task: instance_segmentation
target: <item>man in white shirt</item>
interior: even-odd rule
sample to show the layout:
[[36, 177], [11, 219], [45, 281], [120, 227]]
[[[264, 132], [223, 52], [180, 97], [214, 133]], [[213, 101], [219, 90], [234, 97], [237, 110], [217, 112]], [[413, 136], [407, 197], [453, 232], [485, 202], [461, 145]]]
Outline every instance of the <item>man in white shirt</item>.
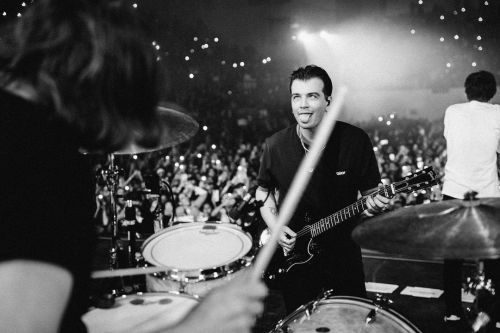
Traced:
[[[446, 109], [444, 120], [444, 134], [447, 144], [447, 162], [445, 168], [445, 174], [442, 192], [444, 200], [457, 199], [464, 199], [464, 193], [472, 191], [477, 192], [477, 197], [500, 197], [500, 191], [497, 167], [497, 157], [500, 150], [500, 105], [488, 103], [496, 92], [496, 82], [494, 77], [490, 72], [480, 71], [471, 74], [466, 78], [465, 87], [468, 102], [452, 105]], [[461, 302], [462, 260], [445, 260], [443, 273], [444, 283], [444, 295], [446, 306], [445, 321], [459, 321], [463, 316]], [[492, 278], [497, 288], [500, 287], [499, 279], [500, 269], [499, 260], [485, 262], [487, 277]]]

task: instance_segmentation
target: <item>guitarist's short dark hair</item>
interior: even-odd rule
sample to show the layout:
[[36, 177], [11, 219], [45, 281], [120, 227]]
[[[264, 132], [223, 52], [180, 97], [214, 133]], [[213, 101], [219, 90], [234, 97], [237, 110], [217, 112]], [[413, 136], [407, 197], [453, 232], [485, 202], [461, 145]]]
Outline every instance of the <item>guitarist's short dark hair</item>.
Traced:
[[300, 67], [294, 71], [292, 73], [290, 77], [289, 89], [291, 93], [291, 88], [293, 81], [297, 80], [301, 80], [305, 81], [314, 78], [318, 78], [322, 80], [324, 84], [323, 91], [326, 99], [332, 94], [333, 86], [332, 81], [330, 77], [326, 71], [322, 68], [318, 66], [314, 65], [308, 65], [304, 67]]

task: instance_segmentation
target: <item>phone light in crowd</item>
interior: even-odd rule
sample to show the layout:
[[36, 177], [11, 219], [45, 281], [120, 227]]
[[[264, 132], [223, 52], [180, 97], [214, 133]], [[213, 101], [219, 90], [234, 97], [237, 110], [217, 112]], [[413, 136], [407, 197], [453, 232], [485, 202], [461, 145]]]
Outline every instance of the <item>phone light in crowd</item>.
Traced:
[[176, 167], [174, 168], [178, 168], [179, 167], [179, 163], [177, 161], [174, 166]]
[[190, 53], [192, 54], [196, 52], [195, 51], [194, 49], [190, 49]]
[[196, 41], [194, 42], [198, 41], [198, 37], [195, 36], [193, 39], [193, 41]]
[[477, 65], [477, 63], [476, 62], [472, 62], [471, 66], [472, 64], [472, 67], [476, 67]]
[[382, 122], [383, 121], [383, 117], [381, 116], [379, 116], [378, 119], [379, 122]]
[[181, 162], [185, 160], [185, 157], [184, 156], [180, 156], [179, 159]]
[[390, 115], [391, 120], [392, 119], [396, 118], [395, 117], [395, 116], [392, 112]]
[[440, 17], [440, 20], [444, 20], [445, 18], [444, 14], [443, 16], [442, 14]]
[[451, 63], [448, 62], [446, 65], [447, 68], [450, 68], [451, 67]]
[[483, 18], [481, 17], [479, 17], [478, 20], [479, 22], [483, 22]]
[[378, 151], [378, 147], [373, 147], [373, 151], [377, 152]]
[[466, 10], [466, 8], [462, 7], [461, 10], [463, 12], [467, 11]]
[[379, 142], [381, 146], [387, 145], [389, 143], [388, 139], [381, 139], [383, 140], [379, 140], [381, 141]]
[[228, 90], [227, 94], [230, 95], [232, 95], [232, 91], [230, 90]]
[[478, 48], [479, 51], [482, 51], [483, 49], [482, 45], [481, 47], [480, 45]]
[[202, 158], [202, 154], [200, 153], [198, 153], [197, 156], [197, 158]]
[[160, 49], [160, 45], [157, 44], [155, 47], [158, 51]]
[[245, 65], [245, 64], [242, 60], [242, 63], [241, 61], [239, 65], [242, 67], [246, 66]]
[[206, 181], [207, 179], [207, 177], [206, 176], [202, 176], [201, 179], [201, 181]]
[[130, 189], [130, 187], [128, 185], [124, 187], [125, 191], [129, 191]]
[[185, 56], [184, 60], [185, 58], [185, 61], [189, 61], [190, 59], [190, 57], [189, 56]]
[[99, 194], [98, 197], [99, 200], [103, 200], [104, 196], [101, 194]]
[[219, 42], [219, 38], [217, 37], [216, 36], [213, 40], [215, 41], [213, 42], [217, 42], [215, 43]]
[[225, 65], [226, 63], [225, 59], [224, 61], [223, 59], [221, 62], [221, 65]]
[[133, 159], [136, 160], [137, 160], [138, 156], [137, 155], [133, 155]]
[[415, 34], [416, 32], [416, 30], [415, 29], [411, 29], [410, 32], [411, 34]]
[[232, 67], [233, 65], [233, 68], [237, 68], [238, 64], [237, 63], [233, 63]]
[[137, 3], [133, 3], [132, 7], [135, 8], [139, 7], [138, 6]]
[[185, 165], [182, 164], [178, 167], [182, 170], [186, 169], [185, 168]]
[[457, 40], [459, 39], [459, 35], [457, 33], [455, 36], [454, 34], [454, 39]]
[[419, 0], [418, 3], [420, 5], [424, 4], [423, 3], [423, 0]]
[[482, 38], [479, 34], [476, 38], [479, 42]]
[[271, 62], [271, 57], [267, 57], [266, 60], [269, 62]]
[[262, 61], [263, 64], [266, 64], [267, 62], [266, 58], [265, 60], [264, 58]]
[[241, 171], [242, 169], [241, 165], [240, 167], [239, 165], [237, 168], [238, 171]]
[[5, 11], [1, 14], [4, 16], [8, 15], [7, 14]]
[[192, 73], [190, 73], [189, 76], [190, 79], [193, 79], [194, 78], [194, 74]]
[[21, 6], [24, 7], [26, 6], [26, 3], [24, 2], [22, 2]]
[[390, 126], [391, 125], [391, 121], [389, 120], [386, 122], [387, 126]]
[[396, 160], [395, 159], [395, 154], [394, 153], [390, 153], [389, 155], [389, 159], [392, 161]]
[[485, 6], [488, 6], [489, 4], [488, 0], [487, 2], [486, 0], [484, 3]]
[[209, 128], [205, 125], [202, 127], [203, 131], [207, 131], [208, 129]]
[[445, 38], [444, 37], [440, 37], [439, 41], [440, 39], [440, 42], [444, 42]]
[[216, 161], [216, 164], [220, 164], [221, 162], [218, 158]]
[[17, 13], [17, 16], [18, 18], [22, 16], [21, 13]]
[[297, 41], [297, 36], [296, 35], [292, 35], [291, 39], [295, 41], [296, 39]]
[[169, 160], [170, 158], [171, 157], [167, 155], [166, 157], [165, 155], [165, 160]]
[[215, 150], [216, 149], [216, 145], [214, 143], [213, 145], [212, 143], [211, 148]]

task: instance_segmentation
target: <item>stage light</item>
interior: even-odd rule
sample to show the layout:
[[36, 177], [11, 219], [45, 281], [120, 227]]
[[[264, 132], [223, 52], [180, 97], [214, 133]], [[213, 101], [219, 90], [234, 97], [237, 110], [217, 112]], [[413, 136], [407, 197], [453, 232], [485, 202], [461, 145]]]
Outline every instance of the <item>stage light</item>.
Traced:
[[271, 61], [271, 57], [267, 57], [266, 59], [269, 63]]
[[476, 38], [479, 42], [482, 38], [479, 34]]
[[189, 56], [185, 56], [184, 60], [185, 58], [185, 61], [189, 61], [190, 59], [190, 57]]
[[459, 35], [457, 33], [455, 36], [454, 34], [454, 39], [457, 40], [459, 39]]
[[447, 62], [449, 63], [446, 63], [446, 67], [449, 68], [451, 68], [451, 63]]
[[154, 47], [158, 50], [160, 49], [160, 46], [158, 44]]
[[216, 149], [216, 145], [214, 144], [212, 144], [211, 147], [212, 149]]
[[198, 159], [202, 158], [202, 154], [200, 153], [198, 153], [197, 156], [197, 158], [200, 158]]
[[395, 115], [391, 113], [390, 116], [391, 119], [394, 119], [395, 117]]
[[482, 51], [483, 49], [482, 45], [481, 47], [480, 45], [478, 48], [479, 51]]
[[202, 129], [204, 130], [202, 131], [207, 131], [208, 129], [209, 128], [205, 125], [205, 127], [204, 125]]
[[306, 42], [310, 41], [311, 37], [311, 34], [308, 33], [304, 31], [301, 31], [298, 35], [298, 40], [303, 41], [301, 42]]
[[412, 29], [410, 30], [411, 34], [415, 34], [416, 30], [415, 32], [415, 29]]
[[383, 121], [383, 117], [381, 116], [379, 116], [378, 119], [379, 122], [382, 122]]
[[238, 64], [237, 63], [233, 63], [233, 68], [237, 68]]
[[242, 67], [246, 66], [245, 65], [245, 63], [244, 62], [240, 62], [239, 66], [240, 65]]
[[197, 42], [195, 41], [198, 41], [198, 37], [194, 37], [193, 40], [193, 41]]
[[483, 22], [483, 18], [481, 17], [479, 17], [478, 20], [479, 22]]
[[465, 12], [466, 10], [463, 6], [461, 9], [462, 12]]
[[476, 62], [472, 62], [471, 66], [472, 64], [472, 67], [476, 67], [477, 65], [477, 63]]
[[440, 20], [444, 20], [445, 18], [444, 14], [443, 16], [442, 14], [440, 17]]
[[264, 58], [262, 61], [263, 64], [266, 64], [267, 62], [266, 58], [265, 60]]
[[181, 155], [179, 158], [181, 162], [184, 161], [185, 157]]
[[444, 40], [444, 37], [440, 37], [440, 42], [444, 42], [445, 38]]
[[193, 79], [194, 78], [194, 74], [190, 73], [189, 76], [190, 79]]
[[391, 125], [391, 121], [387, 121], [386, 123], [388, 127], [389, 126]]
[[138, 7], [137, 3], [135, 3], [131, 6], [133, 6], [133, 8], [137, 8]]
[[138, 156], [137, 155], [133, 155], [133, 159], [136, 160], [137, 160]]
[[214, 42], [217, 42], [215, 43], [219, 42], [219, 38], [217, 37], [215, 37], [214, 40]]

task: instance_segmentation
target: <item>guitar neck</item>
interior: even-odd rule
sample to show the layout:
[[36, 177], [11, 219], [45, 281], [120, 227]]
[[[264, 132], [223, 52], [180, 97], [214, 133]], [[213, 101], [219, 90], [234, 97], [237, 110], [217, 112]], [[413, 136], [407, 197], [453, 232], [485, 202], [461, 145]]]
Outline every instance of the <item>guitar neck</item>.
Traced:
[[[328, 216], [323, 218], [316, 222], [306, 227], [309, 229], [310, 236], [315, 237], [319, 235], [341, 223], [359, 214], [368, 208], [366, 204], [367, 196], [363, 197], [354, 203]], [[374, 196], [379, 192], [377, 192], [369, 196]]]

